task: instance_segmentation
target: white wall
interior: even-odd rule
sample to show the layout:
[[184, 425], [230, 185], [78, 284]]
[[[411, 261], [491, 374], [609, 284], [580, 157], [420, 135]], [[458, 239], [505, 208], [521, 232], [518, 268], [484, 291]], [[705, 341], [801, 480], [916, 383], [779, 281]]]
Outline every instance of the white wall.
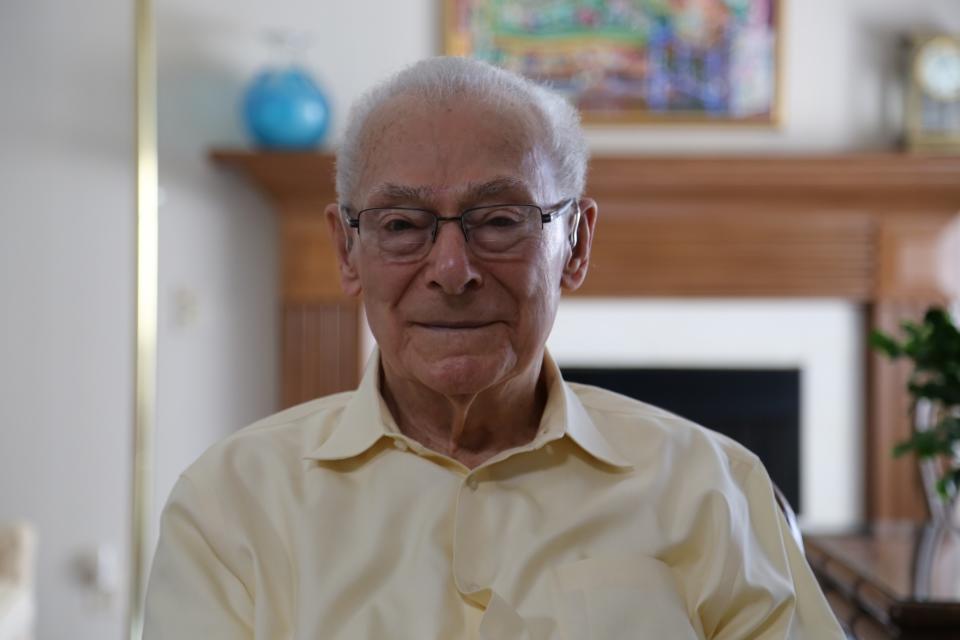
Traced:
[[133, 364], [133, 271], [132, 68], [131, 3], [124, 0], [101, 0], [92, 11], [87, 4], [31, 0], [6, 0], [0, 4], [0, 521], [21, 517], [33, 522], [39, 534], [39, 640], [77, 638], [120, 638], [126, 605], [122, 591], [112, 602], [102, 602], [78, 582], [74, 570], [79, 556], [105, 543], [123, 559], [127, 555]]
[[[50, 0], [5, 0], [0, 8], [0, 350], [0, 518], [27, 516], [40, 525], [41, 640], [119, 638], [123, 606], [95, 609], [69, 573], [75, 556], [94, 544], [108, 543], [126, 553], [133, 327], [132, 78], [132, 2], [63, 3]], [[242, 181], [210, 166], [204, 157], [209, 146], [236, 146], [245, 143], [235, 108], [242, 85], [266, 57], [256, 35], [262, 26], [311, 27], [319, 39], [307, 59], [333, 99], [336, 140], [349, 102], [364, 88], [402, 65], [438, 51], [438, 0], [355, 0], [348, 2], [221, 0], [156, 0], [160, 55], [161, 179], [166, 201], [161, 211], [161, 335], [157, 497], [163, 500], [175, 475], [211, 441], [273, 409], [277, 352], [275, 222], [267, 204]], [[620, 129], [589, 132], [594, 148], [635, 152], [818, 151], [881, 147], [895, 136], [897, 105], [888, 96], [895, 35], [921, 26], [960, 29], [960, 2], [950, 0], [786, 0], [786, 126], [780, 131], [693, 129]]]
[[[733, 127], [592, 127], [589, 136], [596, 150], [635, 152], [807, 152], [889, 147], [898, 136], [901, 105], [898, 94], [898, 42], [904, 34], [919, 30], [960, 31], [960, 4], [955, 0], [784, 0], [784, 125], [778, 130]], [[160, 0], [161, 47], [181, 52], [179, 66], [200, 68], [212, 82], [207, 87], [163, 84], [167, 92], [192, 92], [194, 105], [203, 108], [190, 115], [210, 125], [203, 139], [240, 145], [244, 139], [234, 107], [240, 86], [267, 55], [257, 36], [265, 26], [312, 31], [316, 42], [305, 58], [334, 101], [334, 141], [339, 137], [350, 102], [371, 83], [424, 56], [439, 53], [439, 7], [442, 0], [355, 0], [349, 3], [284, 0], [271, 4], [253, 2]]]

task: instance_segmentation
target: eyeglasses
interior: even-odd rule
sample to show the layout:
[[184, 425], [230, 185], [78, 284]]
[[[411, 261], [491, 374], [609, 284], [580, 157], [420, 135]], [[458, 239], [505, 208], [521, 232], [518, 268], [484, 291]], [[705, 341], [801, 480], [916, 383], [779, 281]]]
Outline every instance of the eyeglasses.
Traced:
[[350, 217], [348, 207], [340, 208], [349, 226], [357, 229], [361, 245], [378, 251], [383, 259], [394, 262], [414, 262], [426, 256], [436, 239], [440, 223], [458, 221], [468, 244], [478, 257], [494, 259], [512, 258], [523, 254], [532, 239], [539, 236], [544, 225], [575, 210], [576, 216], [571, 242], [575, 244], [575, 235], [580, 213], [578, 201], [572, 197], [545, 212], [540, 206], [526, 204], [502, 204], [476, 207], [465, 210], [458, 216], [447, 217], [428, 210], [404, 207], [370, 208], [359, 211], [355, 217]]

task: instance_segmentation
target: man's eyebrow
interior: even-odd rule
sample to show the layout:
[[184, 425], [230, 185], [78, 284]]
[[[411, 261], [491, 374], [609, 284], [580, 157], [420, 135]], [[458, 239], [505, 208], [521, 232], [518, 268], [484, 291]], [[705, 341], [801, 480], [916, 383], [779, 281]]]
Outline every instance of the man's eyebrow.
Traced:
[[423, 202], [429, 199], [434, 192], [433, 189], [426, 187], [418, 187], [389, 183], [385, 183], [380, 185], [373, 189], [370, 195], [371, 198], [411, 202]]
[[513, 177], [501, 177], [482, 183], [469, 183], [464, 193], [464, 201], [477, 201], [496, 196], [509, 192], [519, 192], [528, 193], [529, 189], [524, 181]]
[[[463, 203], [468, 204], [504, 194], [510, 192], [519, 192], [525, 195], [529, 192], [527, 185], [523, 180], [513, 177], [506, 176], [479, 183], [468, 183], [461, 197]], [[391, 183], [384, 183], [374, 188], [370, 194], [370, 200], [415, 203], [427, 203], [436, 196], [436, 189], [428, 186], [414, 186]]]

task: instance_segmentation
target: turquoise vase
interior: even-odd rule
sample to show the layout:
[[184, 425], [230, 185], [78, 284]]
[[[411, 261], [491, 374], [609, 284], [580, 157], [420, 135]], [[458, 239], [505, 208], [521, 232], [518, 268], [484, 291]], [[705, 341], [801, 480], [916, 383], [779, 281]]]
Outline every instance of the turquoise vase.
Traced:
[[256, 75], [246, 90], [243, 99], [243, 118], [249, 134], [257, 146], [264, 148], [296, 150], [316, 148], [322, 143], [328, 133], [330, 118], [329, 102], [309, 73], [299, 66], [292, 65], [281, 69], [268, 69]]

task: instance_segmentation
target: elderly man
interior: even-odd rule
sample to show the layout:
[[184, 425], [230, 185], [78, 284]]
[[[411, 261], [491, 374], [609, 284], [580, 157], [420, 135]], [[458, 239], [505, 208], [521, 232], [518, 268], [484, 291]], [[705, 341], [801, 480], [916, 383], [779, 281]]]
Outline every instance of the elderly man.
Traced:
[[337, 163], [338, 203], [325, 211], [338, 253], [342, 288], [362, 300], [378, 349], [356, 391], [318, 399], [263, 420], [211, 448], [179, 479], [166, 508], [147, 601], [146, 639], [483, 638], [491, 640], [621, 638], [839, 638], [843, 637], [777, 507], [769, 479], [756, 457], [732, 441], [656, 408], [595, 388], [564, 383], [545, 347], [562, 290], [576, 290], [586, 277], [598, 208], [583, 195], [587, 153], [575, 110], [551, 93], [505, 71], [466, 59], [436, 58], [416, 64], [367, 94], [353, 110]]

